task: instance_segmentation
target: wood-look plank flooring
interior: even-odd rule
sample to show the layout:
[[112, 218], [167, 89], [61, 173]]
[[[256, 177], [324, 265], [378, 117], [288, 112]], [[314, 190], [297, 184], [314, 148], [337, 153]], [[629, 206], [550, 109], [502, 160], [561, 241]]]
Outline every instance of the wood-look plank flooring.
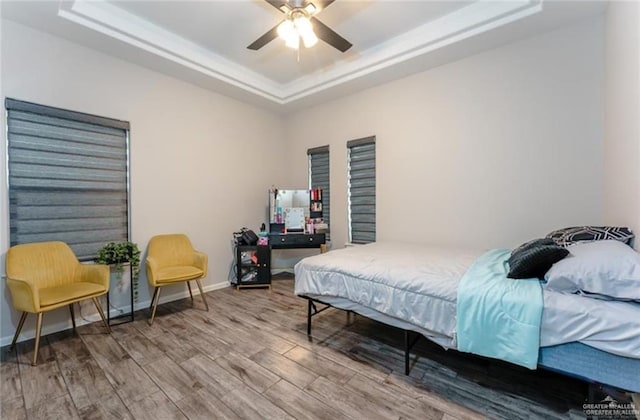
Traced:
[[139, 311], [134, 322], [115, 326], [111, 335], [106, 335], [100, 322], [42, 337], [38, 367], [30, 366], [34, 340], [20, 343], [14, 353], [3, 347], [0, 365], [1, 419], [289, 419], [424, 419], [445, 420], [487, 418], [509, 419], [530, 418], [583, 418], [582, 405], [587, 392], [585, 383], [548, 372], [522, 369], [507, 364], [444, 350], [422, 338], [414, 350], [411, 375], [404, 376], [403, 332], [360, 316], [347, 316], [343, 311], [330, 309], [314, 318], [312, 342], [306, 337], [306, 301], [293, 295], [293, 280], [286, 276], [273, 282], [273, 290], [224, 288], [207, 294], [210, 310], [205, 312], [199, 297], [160, 305], [153, 327], [147, 324], [147, 312]]

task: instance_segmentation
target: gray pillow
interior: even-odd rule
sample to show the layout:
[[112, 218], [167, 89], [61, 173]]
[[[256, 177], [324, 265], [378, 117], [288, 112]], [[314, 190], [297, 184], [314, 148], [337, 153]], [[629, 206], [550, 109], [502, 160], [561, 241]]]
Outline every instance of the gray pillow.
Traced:
[[547, 289], [567, 293], [583, 292], [589, 294], [597, 294], [623, 300], [640, 300], [640, 254], [624, 243], [614, 240], [605, 240], [573, 244], [567, 247], [572, 255], [554, 264], [545, 276], [547, 283], [543, 286]]

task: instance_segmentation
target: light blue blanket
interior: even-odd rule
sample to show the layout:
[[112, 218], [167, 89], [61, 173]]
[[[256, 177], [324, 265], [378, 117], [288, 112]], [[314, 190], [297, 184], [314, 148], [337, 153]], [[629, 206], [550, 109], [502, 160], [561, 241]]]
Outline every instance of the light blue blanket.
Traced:
[[458, 350], [503, 360], [532, 369], [537, 367], [540, 338], [540, 328], [543, 305], [542, 291], [539, 279], [522, 279], [516, 280], [507, 278], [510, 250], [502, 249], [494, 249], [484, 254], [473, 263], [462, 278], [458, 288], [457, 305], [457, 342]]

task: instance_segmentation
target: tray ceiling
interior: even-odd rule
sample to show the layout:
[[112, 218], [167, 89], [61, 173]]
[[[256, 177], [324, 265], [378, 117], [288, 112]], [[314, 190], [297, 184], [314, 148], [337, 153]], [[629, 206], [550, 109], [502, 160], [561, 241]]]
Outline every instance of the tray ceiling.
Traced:
[[314, 48], [297, 51], [286, 48], [281, 40], [276, 39], [258, 51], [249, 50], [245, 47], [283, 19], [283, 14], [263, 0], [165, 1], [117, 1], [93, 0], [26, 2], [4, 0], [2, 4], [2, 17], [37, 28], [236, 98], [279, 110], [288, 110], [326, 100], [456, 59], [532, 34], [546, 30], [586, 15], [602, 13], [607, 3], [599, 1], [570, 2], [533, 0], [470, 1], [337, 0], [316, 17], [354, 44], [345, 54], [320, 41]]

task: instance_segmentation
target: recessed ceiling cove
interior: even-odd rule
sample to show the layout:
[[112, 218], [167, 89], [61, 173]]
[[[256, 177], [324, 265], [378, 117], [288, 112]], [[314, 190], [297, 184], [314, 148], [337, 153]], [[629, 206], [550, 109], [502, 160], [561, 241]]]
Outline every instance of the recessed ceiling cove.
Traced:
[[199, 78], [208, 78], [279, 105], [286, 105], [343, 85], [389, 71], [401, 64], [543, 11], [541, 0], [479, 1], [370, 1], [336, 0], [319, 15], [322, 22], [353, 45], [343, 52], [326, 42], [319, 42], [310, 48], [289, 49], [283, 40], [275, 38], [257, 50], [247, 49], [250, 44], [283, 19], [283, 12], [264, 0], [200, 1], [113, 1], [78, 0], [71, 2], [62, 2], [57, 11], [58, 17], [129, 45], [198, 74]]

